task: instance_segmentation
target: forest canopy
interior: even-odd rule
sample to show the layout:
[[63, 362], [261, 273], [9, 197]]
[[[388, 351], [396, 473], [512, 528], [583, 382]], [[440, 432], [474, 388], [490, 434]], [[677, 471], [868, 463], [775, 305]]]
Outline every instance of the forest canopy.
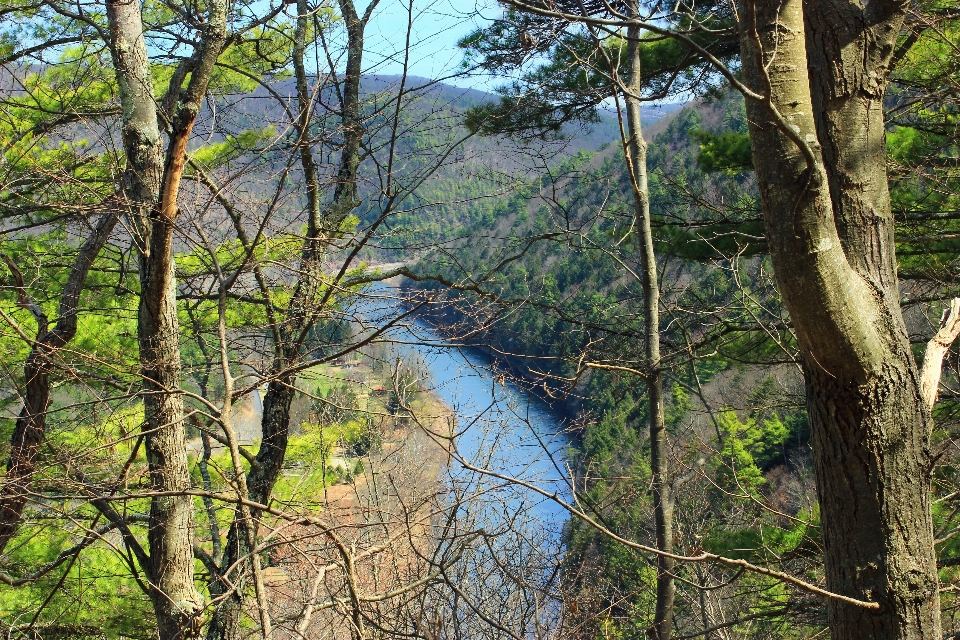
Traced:
[[906, 640], [956, 637], [960, 561], [956, 437], [960, 399], [960, 262], [960, 13], [951, 1], [747, 0], [688, 5], [641, 1], [503, 0], [476, 4], [382, 0], [1, 2], [0, 7], [0, 457], [0, 629], [9, 639], [113, 638], [238, 640], [242, 638], [582, 639], [807, 638]]

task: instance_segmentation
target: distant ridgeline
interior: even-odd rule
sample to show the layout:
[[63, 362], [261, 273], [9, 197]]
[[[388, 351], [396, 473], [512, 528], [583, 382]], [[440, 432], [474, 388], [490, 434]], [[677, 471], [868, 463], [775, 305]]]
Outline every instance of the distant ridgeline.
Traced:
[[[412, 192], [395, 204], [396, 214], [389, 218], [389, 236], [365, 255], [384, 261], [409, 260], [411, 253], [421, 255], [439, 247], [454, 250], [465, 241], [478, 246], [497, 241], [489, 236], [505, 229], [518, 205], [551, 179], [546, 177], [573, 158], [590, 157], [620, 138], [620, 126], [615, 114], [601, 111], [599, 122], [588, 127], [569, 126], [559, 138], [547, 141], [516, 141], [469, 134], [463, 123], [464, 113], [483, 99], [491, 100], [490, 94], [443, 85], [434, 85], [401, 111], [402, 129], [398, 138], [398, 157], [402, 158], [394, 177]], [[375, 189], [383, 186], [375, 180], [376, 170], [369, 161], [361, 169], [368, 188]], [[660, 119], [676, 109], [676, 105], [648, 109], [651, 122]], [[419, 176], [434, 164], [440, 168], [419, 185]], [[374, 217], [375, 212], [362, 206], [359, 215], [361, 221]], [[446, 156], [454, 142], [464, 141]]]
[[[618, 136], [619, 126], [614, 115], [606, 114], [587, 131], [571, 127], [566, 138], [541, 146], [536, 154], [505, 152], [503, 141], [469, 135], [462, 123], [467, 110], [494, 97], [488, 93], [411, 76], [365, 75], [360, 89], [366, 136], [359, 173], [360, 206], [353, 212], [361, 226], [378, 218], [383, 206], [389, 206], [392, 212], [378, 229], [376, 246], [365, 247], [359, 258], [381, 262], [408, 261], [411, 254], [459, 236], [466, 229], [491, 225], [499, 202], [522, 185], [536, 180], [543, 167], [584, 151], [592, 152]], [[206, 102], [193, 138], [202, 141], [203, 148], [193, 148], [193, 159], [210, 169], [224, 163], [225, 159], [246, 161], [244, 182], [237, 192], [260, 196], [271, 193], [272, 178], [285, 172], [293, 182], [303, 179], [297, 164], [287, 168], [285, 151], [294, 141], [294, 133], [272, 124], [286, 121], [280, 99], [296, 100], [295, 79], [278, 77], [261, 84], [243, 82]], [[336, 175], [336, 149], [343, 138], [338, 119], [332, 115], [339, 99], [332, 85], [318, 89], [316, 112], [313, 122], [314, 152], [320, 175]], [[280, 206], [275, 222], [280, 228], [306, 206], [303, 194]], [[389, 192], [391, 199], [370, 196]], [[402, 87], [403, 95], [399, 105], [396, 98]]]
[[[384, 198], [368, 197], [389, 190], [391, 213], [377, 233], [376, 246], [366, 246], [359, 257], [378, 262], [406, 261], [438, 246], [452, 247], [475, 232], [485, 235], [503, 226], [505, 211], [549, 181], [543, 174], [566, 164], [569, 159], [589, 157], [620, 139], [620, 125], [614, 113], [601, 111], [599, 121], [587, 127], [569, 126], [559, 139], [534, 144], [470, 135], [463, 123], [466, 111], [497, 96], [479, 90], [459, 87], [414, 76], [365, 75], [361, 89], [367, 136], [359, 172], [360, 205], [354, 212], [361, 226], [378, 218]], [[224, 148], [230, 159], [243, 158], [250, 163], [240, 192], [271, 193], [271, 178], [286, 169], [292, 181], [302, 180], [298, 166], [285, 167], [284, 145], [292, 144], [292, 131], [283, 131], [270, 123], [284, 122], [283, 108], [276, 97], [296, 99], [295, 80], [281, 77], [262, 84], [242, 84], [206, 102], [193, 138], [203, 141], [204, 149], [193, 149], [194, 159], [210, 168], [223, 163]], [[320, 174], [337, 173], [330, 150], [337, 147], [342, 136], [337, 118], [323, 116], [336, 108], [338, 98], [332, 86], [319, 89], [314, 150]], [[302, 197], [279, 207], [279, 227], [306, 204]], [[652, 123], [677, 110], [678, 104], [646, 109], [644, 113]], [[394, 158], [392, 165], [384, 161], [392, 147]], [[397, 95], [402, 87], [404, 93], [398, 110]]]

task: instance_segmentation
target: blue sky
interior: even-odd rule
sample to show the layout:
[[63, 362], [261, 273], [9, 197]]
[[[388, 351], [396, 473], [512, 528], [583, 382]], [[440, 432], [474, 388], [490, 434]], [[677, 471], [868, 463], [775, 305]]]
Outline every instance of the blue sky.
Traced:
[[[456, 46], [459, 40], [479, 27], [487, 25], [502, 15], [502, 9], [495, 0], [413, 0], [413, 29], [411, 35], [410, 75], [433, 79], [444, 78], [447, 84], [490, 91], [506, 80], [482, 75], [448, 77], [457, 70], [463, 58], [462, 51]], [[403, 69], [403, 56], [408, 20], [409, 0], [380, 0], [365, 34], [365, 72], [386, 75], [399, 75]], [[369, 0], [357, 0], [357, 9], [361, 12], [369, 4]], [[645, 108], [658, 109], [659, 103], [652, 103]]]
[[[501, 14], [495, 2], [484, 0], [413, 0], [413, 29], [411, 35], [410, 74], [428, 78], [441, 78], [455, 72], [462, 59], [462, 54], [456, 45], [457, 41]], [[367, 28], [365, 38], [366, 71], [381, 74], [400, 74], [403, 68], [403, 53], [407, 29], [409, 0], [381, 0]], [[448, 82], [459, 86], [489, 89], [491, 85], [489, 79], [475, 78], [451, 78]], [[362, 11], [368, 2], [359, 0], [358, 11]]]

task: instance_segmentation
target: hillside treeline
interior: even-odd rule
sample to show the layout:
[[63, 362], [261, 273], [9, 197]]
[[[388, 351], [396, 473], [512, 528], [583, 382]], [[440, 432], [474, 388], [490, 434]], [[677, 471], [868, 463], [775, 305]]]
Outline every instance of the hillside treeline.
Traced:
[[[478, 27], [451, 47], [452, 63], [434, 80], [411, 75], [425, 29], [451, 16], [420, 2], [66, 2], [43, 0], [0, 5], [0, 346], [3, 368], [0, 423], [0, 628], [9, 638], [557, 638], [947, 638], [956, 635], [958, 496], [956, 481], [958, 191], [958, 13], [950, 2], [749, 0], [692, 6], [647, 2], [504, 0], [463, 15]], [[546, 442], [528, 407], [502, 406], [507, 387], [539, 397], [565, 418]], [[440, 401], [460, 377], [488, 382], [489, 396]], [[432, 369], [431, 352], [460, 349], [469, 372]]]

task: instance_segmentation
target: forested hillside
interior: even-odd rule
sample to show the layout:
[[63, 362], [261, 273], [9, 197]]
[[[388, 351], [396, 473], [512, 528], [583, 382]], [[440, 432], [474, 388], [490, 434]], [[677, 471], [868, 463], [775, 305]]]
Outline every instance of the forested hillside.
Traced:
[[404, 1], [2, 0], [0, 4], [0, 606], [0, 632], [12, 640], [131, 638], [147, 640], [414, 639], [420, 640], [945, 639], [960, 636], [960, 490], [957, 485], [960, 337], [960, 15], [952, 1], [748, 0], [689, 5], [642, 1], [504, 0], [477, 3]]
[[[749, 161], [748, 151], [726, 143], [747, 130], [741, 97], [728, 94], [686, 106], [661, 127], [648, 149], [656, 245], [663, 264], [664, 302], [672, 326], [664, 335], [669, 380], [666, 415], [676, 473], [702, 474], [675, 498], [682, 543], [716, 553], [765, 561], [772, 555], [815, 571], [817, 538], [808, 427], [799, 372], [788, 364], [795, 348], [783, 324], [781, 303], [763, 270], [769, 266], [750, 167], [714, 169], [719, 161], [709, 154], [722, 143], [727, 163]], [[443, 279], [456, 284], [429, 318], [457, 335], [479, 329], [471, 340], [494, 353], [496, 361], [575, 417], [572, 458], [588, 509], [624, 538], [652, 541], [651, 514], [629, 497], [643, 495], [650, 481], [649, 442], [643, 435], [649, 407], [632, 363], [640, 360], [642, 322], [639, 285], [622, 266], [631, 249], [629, 188], [622, 151], [613, 143], [597, 154], [582, 153], [554, 168], [549, 186], [527, 185], [497, 207], [494, 224], [476, 224], [469, 235], [489, 234], [493, 242], [478, 246], [465, 243], [454, 250], [456, 262], [445, 263]], [[631, 638], [649, 625], [648, 562], [574, 518], [567, 529], [568, 554], [565, 569], [577, 598], [608, 617], [600, 623]], [[776, 581], [749, 584], [750, 598], [732, 588], [715, 594], [742, 615], [784, 606], [807, 610], [807, 618], [771, 616], [764, 626], [771, 630], [814, 628], [823, 615], [803, 599], [791, 603]], [[493, 309], [480, 296], [457, 293], [508, 255], [522, 255], [481, 285], [502, 303]], [[739, 505], [736, 496], [746, 490], [773, 500], [781, 514], [773, 517], [759, 505]], [[617, 365], [583, 370], [584, 359]], [[422, 271], [437, 268], [432, 256], [420, 265]], [[688, 617], [698, 607], [692, 602], [679, 609]], [[443, 291], [445, 285], [433, 284], [420, 290]]]

